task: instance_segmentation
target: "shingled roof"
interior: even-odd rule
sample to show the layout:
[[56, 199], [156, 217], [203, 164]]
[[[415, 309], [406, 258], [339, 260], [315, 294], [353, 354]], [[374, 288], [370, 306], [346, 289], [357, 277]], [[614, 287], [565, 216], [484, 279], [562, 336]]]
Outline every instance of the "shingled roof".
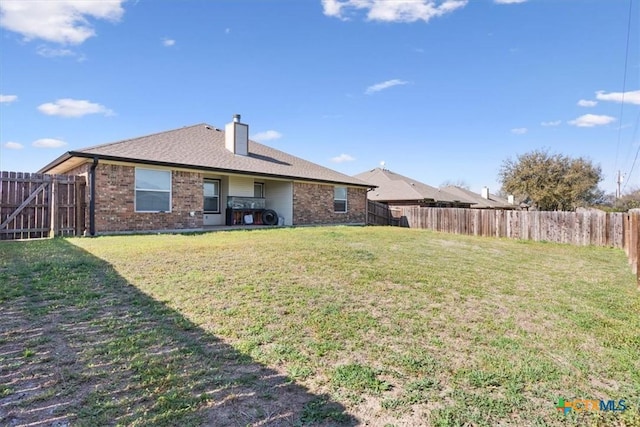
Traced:
[[178, 129], [68, 152], [41, 169], [39, 173], [64, 173], [88, 159], [98, 158], [99, 160], [122, 161], [141, 164], [186, 168], [217, 173], [235, 173], [311, 181], [343, 184], [366, 187], [372, 187], [369, 183], [283, 152], [254, 141], [248, 140], [248, 156], [234, 154], [225, 148], [225, 132], [205, 123]]
[[443, 188], [446, 191], [461, 198], [465, 198], [469, 200], [473, 203], [472, 208], [490, 209], [516, 209], [517, 207], [506, 200], [493, 194], [489, 194], [489, 199], [485, 198], [481, 195], [460, 187], [451, 185]]
[[387, 202], [396, 201], [407, 201], [414, 200], [418, 201], [427, 200], [432, 200], [436, 202], [457, 202], [470, 203], [466, 199], [455, 196], [447, 192], [413, 179], [382, 168], [377, 168], [355, 175], [355, 177], [366, 182], [370, 182], [378, 187], [373, 191], [369, 192], [368, 197], [370, 200]]

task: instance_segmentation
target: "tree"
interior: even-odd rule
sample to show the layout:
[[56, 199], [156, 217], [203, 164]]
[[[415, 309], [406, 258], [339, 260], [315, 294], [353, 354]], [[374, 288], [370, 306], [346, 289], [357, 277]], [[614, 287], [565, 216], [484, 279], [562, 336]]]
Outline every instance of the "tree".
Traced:
[[440, 188], [443, 188], [449, 186], [455, 186], [468, 190], [470, 189], [470, 185], [465, 181], [463, 179], [453, 180], [447, 179], [449, 180], [446, 180], [440, 184]]
[[510, 158], [503, 161], [499, 174], [499, 180], [502, 184], [502, 191], [515, 196], [520, 200], [530, 202], [537, 208], [541, 210], [572, 210], [580, 206], [586, 206], [602, 198], [604, 193], [598, 188], [598, 184], [602, 179], [602, 173], [600, 167], [583, 158], [572, 158], [558, 154], [551, 154], [544, 150], [536, 150], [519, 156], [514, 160]]
[[614, 207], [618, 210], [622, 211], [626, 211], [630, 209], [635, 209], [640, 208], [640, 189], [636, 188], [631, 190], [615, 201]]

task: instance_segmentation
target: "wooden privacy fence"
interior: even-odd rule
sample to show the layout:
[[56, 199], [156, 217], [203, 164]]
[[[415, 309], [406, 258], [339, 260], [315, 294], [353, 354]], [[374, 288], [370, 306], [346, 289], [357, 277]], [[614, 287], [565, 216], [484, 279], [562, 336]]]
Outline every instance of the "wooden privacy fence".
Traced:
[[625, 213], [613, 213], [596, 210], [588, 210], [576, 212], [564, 212], [492, 210], [449, 208], [391, 207], [391, 215], [395, 216], [403, 226], [460, 234], [554, 242], [578, 245], [588, 245], [612, 247], [624, 249], [640, 286], [640, 209], [635, 209]]
[[640, 290], [640, 209], [631, 209], [628, 214], [625, 214], [624, 223], [624, 249], [634, 273], [635, 273], [638, 281], [638, 287]]
[[511, 238], [517, 239], [586, 245], [607, 246], [623, 248], [623, 231], [625, 214], [591, 210], [582, 212], [493, 210], [452, 208], [429, 208], [407, 207], [394, 209], [394, 214], [401, 217], [403, 225], [413, 228], [422, 228], [458, 234]]
[[50, 175], [1, 171], [0, 176], [0, 240], [11, 240], [75, 235], [79, 235], [84, 231], [85, 217], [84, 195], [85, 185], [83, 177], [60, 175]]
[[393, 225], [397, 226], [401, 224], [399, 224], [399, 218], [393, 216], [390, 208], [387, 204], [369, 200], [367, 202], [367, 225]]

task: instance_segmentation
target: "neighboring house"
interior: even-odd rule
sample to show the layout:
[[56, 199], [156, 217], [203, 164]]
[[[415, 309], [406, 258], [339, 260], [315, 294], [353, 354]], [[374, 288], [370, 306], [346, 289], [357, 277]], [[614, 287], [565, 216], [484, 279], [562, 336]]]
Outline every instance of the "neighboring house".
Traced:
[[[518, 206], [506, 199], [490, 193], [488, 187], [483, 187], [481, 195], [466, 189], [456, 186], [451, 185], [443, 188], [446, 192], [473, 202], [470, 208], [487, 209], [518, 209]], [[512, 201], [514, 196], [509, 196]]]
[[447, 192], [393, 172], [383, 168], [376, 168], [354, 176], [363, 181], [373, 184], [378, 187], [368, 192], [368, 200], [384, 203], [392, 207], [410, 206], [429, 207], [455, 207], [468, 208], [472, 202], [465, 199], [465, 198], [453, 195]]
[[243, 224], [279, 224], [286, 225], [328, 224], [364, 224], [366, 220], [366, 194], [371, 185], [362, 181], [258, 143], [248, 139], [248, 125], [241, 123], [237, 114], [223, 131], [207, 124], [201, 124], [65, 153], [38, 172], [50, 174], [83, 175], [87, 180], [87, 225], [89, 234], [165, 230], [197, 230], [207, 226]]

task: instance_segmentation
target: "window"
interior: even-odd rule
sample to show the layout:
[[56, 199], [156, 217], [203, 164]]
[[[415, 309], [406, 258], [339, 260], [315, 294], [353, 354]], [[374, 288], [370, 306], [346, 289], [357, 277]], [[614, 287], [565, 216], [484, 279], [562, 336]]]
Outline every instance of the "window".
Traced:
[[264, 198], [264, 185], [265, 184], [256, 182], [255, 184], [254, 182], [254, 197], [259, 198]]
[[347, 212], [347, 187], [334, 187], [334, 212]]
[[205, 179], [203, 184], [204, 190], [204, 209], [203, 209], [205, 213], [220, 213], [220, 180]]
[[135, 168], [135, 208], [136, 212], [171, 212], [171, 171], [155, 170], [149, 169]]

